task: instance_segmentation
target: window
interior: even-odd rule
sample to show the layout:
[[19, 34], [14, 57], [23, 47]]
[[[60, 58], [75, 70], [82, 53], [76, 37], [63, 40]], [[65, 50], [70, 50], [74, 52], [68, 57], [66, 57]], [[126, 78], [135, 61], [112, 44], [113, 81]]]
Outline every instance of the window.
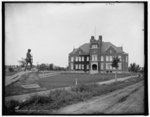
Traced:
[[95, 61], [97, 61], [97, 55], [95, 55]]
[[120, 63], [117, 64], [119, 65], [118, 68], [120, 71], [122, 68], [122, 64]]
[[81, 57], [78, 57], [78, 60], [81, 61]]
[[112, 61], [112, 56], [110, 56], [110, 61]]
[[101, 56], [101, 61], [104, 61], [104, 56]]
[[122, 56], [118, 56], [119, 60], [122, 61]]
[[96, 43], [95, 45], [92, 45], [92, 49], [97, 48], [97, 47]]
[[92, 55], [92, 61], [97, 61], [97, 55]]
[[78, 64], [77, 65], [76, 63], [75, 68], [78, 69]]
[[112, 52], [112, 50], [110, 50], [110, 55]]
[[109, 64], [110, 70], [112, 70], [112, 64], [111, 63]]
[[109, 61], [109, 59], [107, 55], [106, 57], [106, 61]]
[[106, 69], [108, 70], [112, 70], [113, 69], [111, 63], [106, 63]]
[[89, 65], [87, 65], [87, 69], [89, 69]]
[[82, 61], [84, 61], [84, 57], [82, 57]]
[[101, 64], [101, 70], [105, 69], [104, 68], [104, 64], [102, 62]]
[[107, 62], [106, 64], [106, 70], [108, 70], [109, 69], [108, 64]]
[[71, 57], [71, 62], [75, 61], [74, 60], [74, 57]]
[[79, 51], [79, 54], [81, 54], [81, 51]]
[[82, 69], [84, 69], [84, 64], [82, 64]]
[[89, 57], [87, 57], [87, 61], [89, 61]]
[[78, 61], [78, 57], [76, 57], [76, 61]]
[[94, 55], [92, 55], [92, 61], [94, 61]]
[[128, 62], [128, 56], [126, 56], [126, 62]]
[[74, 66], [72, 62], [71, 64], [71, 70], [75, 69], [74, 68]]
[[78, 68], [81, 69], [81, 64], [79, 64]]

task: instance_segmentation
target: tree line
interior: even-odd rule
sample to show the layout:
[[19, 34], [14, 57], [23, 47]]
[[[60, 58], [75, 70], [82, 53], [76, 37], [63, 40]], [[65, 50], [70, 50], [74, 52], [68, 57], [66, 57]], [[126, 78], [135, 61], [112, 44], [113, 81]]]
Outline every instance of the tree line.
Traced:
[[[33, 65], [33, 68], [37, 68], [39, 70], [53, 70], [57, 71], [62, 70], [68, 70], [68, 67], [63, 67], [57, 66], [52, 63], [48, 64], [44, 63], [41, 64]], [[17, 71], [18, 71], [25, 67], [26, 62], [24, 61], [26, 60], [22, 58], [22, 59], [18, 61], [20, 65], [5, 65], [5, 72], [6, 70], [10, 72]], [[144, 68], [139, 66], [139, 65], [135, 63], [131, 63], [129, 67], [128, 66], [128, 71], [131, 72], [137, 73], [138, 72], [144, 72]], [[116, 67], [114, 68], [118, 69], [118, 64], [120, 61], [118, 57], [114, 57], [112, 63], [112, 67]]]

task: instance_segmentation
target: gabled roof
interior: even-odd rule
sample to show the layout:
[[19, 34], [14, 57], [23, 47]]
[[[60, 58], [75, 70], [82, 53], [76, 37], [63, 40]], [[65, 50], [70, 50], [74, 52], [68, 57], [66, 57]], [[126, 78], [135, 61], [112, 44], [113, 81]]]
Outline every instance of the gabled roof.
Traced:
[[[111, 47], [113, 47], [116, 51], [118, 53], [124, 53], [122, 49], [122, 47], [117, 47], [110, 42], [102, 42], [101, 52], [104, 53]], [[70, 54], [75, 54], [78, 50], [79, 48], [82, 49], [85, 54], [89, 54], [90, 52], [90, 43], [86, 43], [82, 45], [78, 48], [73, 50]]]
[[110, 42], [103, 42], [102, 45], [101, 52], [104, 53], [111, 47], [115, 49], [117, 53], [123, 53], [122, 47], [117, 47]]
[[85, 54], [89, 54], [90, 50], [90, 44], [88, 43], [86, 43], [82, 45], [78, 48], [74, 49], [73, 50], [70, 54], [75, 54], [80, 48]]
[[76, 49], [74, 48], [72, 52], [68, 54], [75, 54], [76, 53], [78, 49]]
[[84, 54], [89, 54], [90, 50], [90, 44], [88, 43], [87, 43], [83, 44], [83, 45], [78, 48], [80, 48], [86, 53]]

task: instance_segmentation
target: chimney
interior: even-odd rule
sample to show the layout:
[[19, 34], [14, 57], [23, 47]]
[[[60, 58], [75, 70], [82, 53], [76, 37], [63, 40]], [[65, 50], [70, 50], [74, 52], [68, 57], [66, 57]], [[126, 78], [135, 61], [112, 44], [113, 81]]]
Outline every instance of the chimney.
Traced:
[[95, 40], [94, 37], [95, 36], [91, 36], [90, 42], [93, 42]]
[[121, 49], [123, 52], [123, 47], [121, 45]]
[[102, 43], [102, 35], [99, 35], [99, 39], [101, 45]]
[[91, 36], [91, 39], [94, 40], [94, 36]]

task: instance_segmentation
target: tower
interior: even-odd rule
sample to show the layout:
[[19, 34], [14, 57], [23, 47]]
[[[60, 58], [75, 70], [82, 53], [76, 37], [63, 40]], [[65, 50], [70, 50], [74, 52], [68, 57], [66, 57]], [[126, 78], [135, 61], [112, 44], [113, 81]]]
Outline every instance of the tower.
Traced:
[[93, 73], [98, 73], [100, 70], [100, 60], [101, 52], [102, 40], [102, 36], [99, 36], [99, 39], [97, 40], [93, 37], [95, 36], [91, 36], [90, 43], [90, 73], [95, 74]]

